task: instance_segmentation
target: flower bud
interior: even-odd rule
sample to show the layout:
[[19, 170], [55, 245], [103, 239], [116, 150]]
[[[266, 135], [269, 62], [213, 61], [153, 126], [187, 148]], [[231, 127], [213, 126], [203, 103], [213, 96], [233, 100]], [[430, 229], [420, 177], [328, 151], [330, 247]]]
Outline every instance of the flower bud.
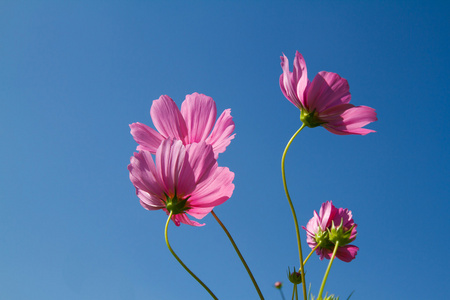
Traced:
[[277, 289], [281, 289], [282, 287], [282, 283], [280, 281], [276, 281], [278, 282], [275, 282], [274, 287]]
[[302, 279], [301, 272], [296, 272], [295, 268], [294, 266], [294, 270], [291, 274], [289, 267], [288, 270], [288, 277], [289, 281], [293, 283], [294, 284], [300, 284], [302, 283]]

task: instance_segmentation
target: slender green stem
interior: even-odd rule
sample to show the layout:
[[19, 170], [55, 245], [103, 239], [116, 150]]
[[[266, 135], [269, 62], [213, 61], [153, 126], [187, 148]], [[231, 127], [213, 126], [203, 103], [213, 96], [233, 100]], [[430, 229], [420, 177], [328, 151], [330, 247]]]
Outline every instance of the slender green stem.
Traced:
[[338, 240], [335, 244], [335, 245], [332, 256], [329, 263], [323, 279], [318, 296], [318, 299], [321, 299], [322, 295], [329, 272], [331, 268], [333, 262], [335, 258], [337, 250], [339, 246], [339, 242]]
[[171, 210], [165, 226], [165, 240], [168, 247], [171, 253], [190, 275], [199, 282], [212, 297], [213, 299], [218, 300], [218, 299], [208, 287], [191, 271], [181, 260], [175, 253], [172, 249], [169, 243], [168, 238], [168, 226], [173, 213]]
[[263, 300], [264, 298], [253, 275], [245, 260], [242, 255], [233, 239], [231, 235], [224, 225], [217, 216], [214, 211], [211, 211], [211, 213], [216, 220], [222, 228], [228, 237], [235, 250], [239, 257], [242, 263], [247, 271], [260, 298], [261, 299]]
[[282, 299], [283, 300], [285, 300], [285, 297], [283, 292], [281, 288], [280, 290], [280, 292]]
[[287, 188], [285, 172], [285, 162], [286, 154], [292, 142], [298, 134], [306, 126], [303, 124], [292, 137], [287, 144], [282, 156], [281, 166], [283, 183], [285, 192], [293, 215], [296, 232], [300, 264], [300, 270], [302, 278], [302, 284], [304, 300], [307, 300], [306, 286], [305, 279], [305, 275], [303, 263], [303, 256], [301, 247], [301, 243], [300, 234], [297, 218], [294, 207], [290, 198], [290, 196]]
[[304, 266], [310, 257], [316, 250], [319, 246], [320, 245], [316, 245], [311, 251], [304, 261], [303, 264]]
[[292, 300], [296, 299], [296, 298], [297, 292], [296, 294], [297, 290], [297, 284], [294, 284], [292, 298]]

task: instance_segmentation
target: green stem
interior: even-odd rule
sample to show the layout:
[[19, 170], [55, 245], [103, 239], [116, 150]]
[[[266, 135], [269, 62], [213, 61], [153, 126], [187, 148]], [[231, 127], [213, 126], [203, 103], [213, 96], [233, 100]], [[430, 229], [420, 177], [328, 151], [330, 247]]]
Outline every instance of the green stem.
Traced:
[[297, 219], [294, 207], [290, 198], [290, 196], [287, 188], [285, 172], [285, 162], [286, 154], [292, 142], [298, 134], [306, 126], [303, 124], [292, 137], [287, 144], [282, 156], [281, 166], [283, 183], [285, 192], [291, 209], [293, 215], [296, 232], [300, 264], [300, 270], [302, 278], [302, 283], [304, 300], [307, 300], [307, 296], [305, 279], [305, 275], [303, 263], [303, 256], [302, 252], [301, 245], [300, 233]]
[[316, 250], [319, 246], [320, 245], [316, 245], [315, 248], [314, 247], [306, 258], [303, 263], [304, 266], [310, 257]]
[[211, 213], [216, 220], [222, 228], [228, 237], [235, 250], [239, 257], [242, 263], [247, 271], [260, 298], [261, 299], [263, 300], [264, 298], [253, 275], [245, 260], [242, 255], [233, 239], [231, 235], [224, 225], [217, 216], [214, 211], [211, 211]]
[[335, 257], [336, 255], [337, 250], [339, 246], [339, 242], [338, 240], [335, 244], [335, 245], [332, 256], [329, 263], [323, 279], [318, 296], [318, 299], [321, 299], [322, 295], [328, 275]]
[[173, 212], [171, 211], [167, 220], [165, 227], [165, 240], [167, 245], [169, 249], [172, 254], [177, 260], [192, 277], [198, 281], [213, 298], [213, 299], [218, 300], [218, 299], [208, 287], [187, 267], [175, 253], [172, 249], [169, 243], [168, 238], [168, 226], [172, 216]]

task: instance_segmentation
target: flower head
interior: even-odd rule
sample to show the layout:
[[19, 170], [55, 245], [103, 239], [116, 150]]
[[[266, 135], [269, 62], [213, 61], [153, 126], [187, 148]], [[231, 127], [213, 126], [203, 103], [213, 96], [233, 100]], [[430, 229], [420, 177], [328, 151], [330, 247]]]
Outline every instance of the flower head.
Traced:
[[376, 114], [374, 109], [366, 106], [355, 106], [349, 103], [351, 98], [348, 82], [335, 73], [323, 71], [319, 72], [315, 77], [311, 83], [307, 76], [307, 70], [305, 61], [302, 55], [297, 51], [294, 61], [293, 73], [289, 71], [289, 62], [285, 54], [281, 58], [281, 65], [283, 72], [280, 77], [280, 88], [287, 99], [293, 104], [301, 110], [301, 121], [309, 127], [313, 127], [322, 126], [332, 133], [340, 135], [347, 135], [351, 134], [364, 135], [374, 131], [362, 127], [377, 120]]
[[282, 282], [278, 281], [276, 283], [275, 281], [274, 287], [277, 289], [281, 289], [283, 285]]
[[307, 244], [313, 249], [318, 245], [316, 252], [320, 257], [321, 260], [331, 258], [336, 241], [339, 241], [339, 246], [336, 253], [336, 257], [345, 262], [349, 262], [355, 258], [359, 248], [353, 245], [348, 244], [354, 240], [355, 240], [357, 232], [356, 229], [357, 226], [354, 222], [352, 216], [352, 212], [347, 209], [334, 207], [334, 206], [330, 200], [322, 204], [319, 214], [314, 210], [314, 216], [307, 224], [306, 228], [302, 227], [307, 231]]
[[214, 156], [213, 146], [203, 142], [190, 144], [186, 146], [179, 140], [168, 139], [163, 141], [156, 151], [155, 161], [149, 151], [142, 150], [132, 156], [128, 167], [130, 179], [136, 189], [136, 193], [140, 200], [141, 205], [148, 210], [154, 210], [163, 209], [166, 213], [173, 212], [172, 220], [178, 226], [183, 223], [195, 226], [205, 225], [187, 218], [187, 214], [199, 219], [207, 215], [214, 207], [223, 203], [231, 197], [234, 189], [234, 173], [225, 167], [219, 167]]
[[181, 112], [175, 103], [170, 97], [163, 95], [158, 99], [153, 101], [150, 112], [151, 117], [157, 131], [146, 125], [137, 122], [130, 125], [131, 133], [138, 144], [137, 150], [147, 150], [154, 154], [163, 140], [170, 138], [181, 140], [185, 146], [186, 145], [203, 141], [212, 146], [216, 159], [218, 154], [224, 152], [226, 148], [234, 137], [233, 133], [235, 126], [229, 109], [224, 110], [216, 122], [217, 111], [215, 102], [212, 98], [202, 94], [194, 93], [187, 96], [181, 107]]

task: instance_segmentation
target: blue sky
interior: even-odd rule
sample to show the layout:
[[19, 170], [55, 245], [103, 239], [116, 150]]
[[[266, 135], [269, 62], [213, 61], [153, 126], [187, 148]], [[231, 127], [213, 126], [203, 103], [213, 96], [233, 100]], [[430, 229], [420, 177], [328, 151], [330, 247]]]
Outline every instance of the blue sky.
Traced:
[[[310, 79], [321, 70], [336, 72], [349, 81], [353, 104], [374, 107], [380, 120], [368, 126], [378, 132], [364, 136], [335, 136], [322, 128], [306, 129], [295, 140], [287, 155], [287, 181], [301, 224], [305, 224], [327, 199], [352, 211], [359, 230], [355, 244], [361, 249], [353, 263], [335, 261], [325, 290], [345, 297], [355, 289], [352, 299], [405, 299], [446, 298], [448, 278], [449, 186], [448, 127], [449, 103], [449, 4], [443, 1], [379, 1], [375, 3], [356, 1], [5, 1], [0, 4], [0, 177], [0, 299], [209, 299], [205, 291], [178, 265], [165, 246], [163, 232], [166, 214], [146, 211], [139, 204], [126, 168], [136, 146], [127, 126], [135, 121], [151, 125], [149, 110], [153, 100], [166, 93], [180, 105], [187, 93], [200, 92], [215, 98], [219, 112], [230, 107], [236, 124], [236, 137], [218, 162], [236, 172], [234, 196], [215, 210], [237, 242], [267, 299], [281, 299], [272, 284], [279, 280], [285, 282], [285, 295], [290, 295], [291, 287], [286, 278], [286, 269], [297, 264], [296, 242], [292, 218], [283, 191], [280, 170], [281, 155], [290, 136], [300, 127], [299, 112], [282, 94], [277, 81], [281, 72], [279, 56], [284, 52], [292, 62], [296, 49], [304, 55]], [[210, 215], [202, 228], [170, 226], [169, 235], [174, 250], [220, 299], [257, 299], [257, 295], [224, 233]], [[316, 294], [327, 264], [313, 256], [307, 266], [307, 278]]]

